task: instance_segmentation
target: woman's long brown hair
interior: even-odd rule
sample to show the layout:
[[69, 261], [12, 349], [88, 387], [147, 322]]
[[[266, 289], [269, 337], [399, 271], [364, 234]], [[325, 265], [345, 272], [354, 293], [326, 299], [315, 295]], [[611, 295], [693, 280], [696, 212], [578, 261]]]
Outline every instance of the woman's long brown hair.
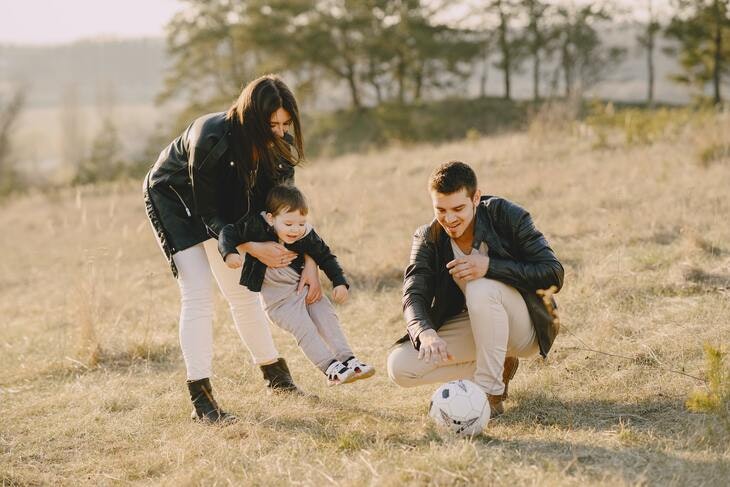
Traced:
[[[284, 82], [276, 75], [268, 74], [255, 79], [246, 85], [238, 98], [227, 111], [227, 118], [231, 123], [233, 139], [233, 150], [239, 174], [247, 183], [250, 189], [256, 181], [251, 179], [258, 170], [264, 170], [267, 176], [273, 178], [277, 171], [277, 165], [281, 157], [294, 166], [304, 159], [303, 141], [298, 107], [294, 95]], [[281, 107], [291, 115], [294, 134], [293, 152], [288, 142], [274, 134], [270, 126], [271, 115]]]

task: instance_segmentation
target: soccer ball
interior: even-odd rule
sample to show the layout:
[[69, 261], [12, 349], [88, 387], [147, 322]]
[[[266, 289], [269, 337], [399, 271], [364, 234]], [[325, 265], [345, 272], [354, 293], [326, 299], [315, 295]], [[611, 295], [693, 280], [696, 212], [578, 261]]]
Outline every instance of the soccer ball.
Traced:
[[486, 394], [474, 383], [468, 380], [457, 380], [443, 384], [433, 393], [429, 409], [429, 416], [439, 425], [460, 435], [467, 436], [479, 434], [490, 420], [490, 409]]

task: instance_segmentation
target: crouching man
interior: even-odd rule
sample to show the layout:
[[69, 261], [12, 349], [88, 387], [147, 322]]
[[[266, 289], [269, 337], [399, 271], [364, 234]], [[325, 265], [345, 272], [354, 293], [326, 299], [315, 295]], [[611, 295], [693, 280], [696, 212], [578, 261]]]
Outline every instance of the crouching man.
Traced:
[[[558, 331], [558, 322], [537, 291], [554, 287], [559, 290], [563, 283], [564, 270], [545, 238], [535, 227], [528, 212], [512, 202], [498, 197], [480, 195], [474, 170], [465, 163], [453, 161], [438, 166], [430, 176], [429, 187], [436, 220], [419, 228], [414, 235], [409, 264], [404, 274], [403, 307], [408, 333], [400, 340], [388, 357], [388, 374], [395, 383], [404, 387], [462, 379], [472, 380], [487, 393], [493, 416], [501, 414], [509, 380], [513, 377], [519, 364], [518, 357], [528, 357], [537, 353], [546, 356]], [[556, 306], [549, 295], [550, 306]]]

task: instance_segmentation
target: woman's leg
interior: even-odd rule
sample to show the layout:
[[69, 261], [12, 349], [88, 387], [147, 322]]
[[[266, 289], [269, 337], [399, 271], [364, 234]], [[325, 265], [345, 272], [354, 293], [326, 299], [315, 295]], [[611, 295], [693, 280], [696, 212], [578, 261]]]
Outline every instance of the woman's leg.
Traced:
[[190, 382], [210, 377], [212, 372], [212, 329], [213, 311], [212, 282], [210, 268], [203, 245], [199, 244], [174, 254], [173, 258], [178, 271], [178, 283], [181, 295], [181, 307], [179, 325], [179, 339], [187, 371], [187, 378]]
[[279, 356], [272, 337], [268, 321], [264, 313], [258, 294], [250, 291], [239, 283], [240, 279], [240, 269], [231, 269], [226, 266], [217, 249], [217, 243], [215, 239], [210, 239], [203, 243], [210, 268], [222, 293], [228, 302], [238, 334], [251, 354], [254, 365], [264, 365], [276, 362]]

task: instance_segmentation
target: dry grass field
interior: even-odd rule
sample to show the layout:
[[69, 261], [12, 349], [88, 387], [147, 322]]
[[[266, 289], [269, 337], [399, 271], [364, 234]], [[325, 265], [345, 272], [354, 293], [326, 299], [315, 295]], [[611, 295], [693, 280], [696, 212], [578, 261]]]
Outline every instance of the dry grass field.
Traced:
[[[323, 376], [308, 363], [290, 336], [274, 329], [276, 341], [301, 387], [319, 396], [319, 401], [266, 395], [261, 377], [237, 336], [222, 297], [216, 302], [214, 378], [217, 399], [241, 419], [231, 426], [215, 427], [191, 423], [182, 359], [177, 342], [178, 292], [146, 221], [138, 182], [26, 195], [0, 205], [0, 315], [2, 331], [0, 361], [0, 482], [4, 485], [122, 485], [126, 484], [283, 485], [725, 485], [730, 477], [730, 434], [716, 414], [690, 412], [684, 403], [692, 391], [704, 388], [704, 382], [670, 370], [705, 378], [703, 347], [707, 342], [727, 352], [730, 341], [730, 160], [726, 157], [704, 165], [697, 162], [702, 145], [729, 136], [728, 114], [682, 127], [648, 145], [603, 144], [598, 150], [590, 133], [537, 130], [436, 146], [396, 147], [368, 154], [313, 161], [298, 170], [297, 181], [309, 196], [315, 225], [335, 250], [354, 284], [350, 301], [337, 309], [356, 352], [379, 369], [375, 378], [344, 387], [326, 388]], [[436, 164], [449, 159], [464, 159], [477, 169], [483, 191], [507, 197], [528, 208], [566, 267], [565, 287], [558, 297], [564, 327], [548, 359], [524, 360], [512, 386], [506, 416], [489, 424], [483, 435], [469, 440], [442, 434], [427, 420], [426, 409], [434, 385], [402, 390], [390, 383], [384, 370], [388, 347], [405, 329], [400, 310], [400, 276], [407, 261], [412, 231], [431, 217], [425, 179]]]

